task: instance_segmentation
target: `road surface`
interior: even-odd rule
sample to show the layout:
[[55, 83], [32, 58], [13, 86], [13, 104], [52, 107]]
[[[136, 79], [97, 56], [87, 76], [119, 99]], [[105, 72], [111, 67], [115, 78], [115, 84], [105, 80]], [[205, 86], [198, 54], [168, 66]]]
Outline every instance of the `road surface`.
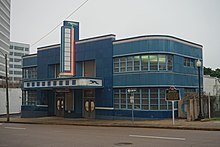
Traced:
[[25, 124], [20, 124], [0, 123], [0, 147], [65, 147], [119, 147], [117, 146], [126, 147], [220, 147], [220, 131], [178, 130], [160, 129], [138, 128], [131, 128], [109, 127], [95, 127], [81, 126], [59, 125], [47, 125]]

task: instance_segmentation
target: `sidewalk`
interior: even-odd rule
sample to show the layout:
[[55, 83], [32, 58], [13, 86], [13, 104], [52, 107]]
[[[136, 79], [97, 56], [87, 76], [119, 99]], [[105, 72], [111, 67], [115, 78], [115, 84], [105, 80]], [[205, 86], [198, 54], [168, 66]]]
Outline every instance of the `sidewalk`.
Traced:
[[[15, 123], [34, 124], [38, 124], [59, 125], [70, 125], [85, 126], [89, 126], [110, 127], [125, 127], [146, 128], [156, 128], [171, 129], [175, 129], [196, 130], [216, 131], [220, 131], [220, 121], [194, 121], [188, 122], [184, 119], [177, 119], [176, 118], [174, 126], [171, 119], [161, 120], [137, 120], [133, 122], [130, 120], [90, 120], [81, 118], [81, 119], [68, 118], [54, 117], [42, 117], [40, 118], [10, 118], [10, 123]], [[6, 123], [6, 118], [0, 118], [0, 123]]]

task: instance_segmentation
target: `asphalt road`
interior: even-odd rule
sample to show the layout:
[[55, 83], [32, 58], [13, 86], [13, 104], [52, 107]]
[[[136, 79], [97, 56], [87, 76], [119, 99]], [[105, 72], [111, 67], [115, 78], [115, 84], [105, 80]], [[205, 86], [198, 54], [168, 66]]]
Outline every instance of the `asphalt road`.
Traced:
[[115, 147], [119, 146], [124, 147], [220, 147], [220, 131], [205, 131], [183, 130], [154, 129], [142, 128], [130, 128], [108, 127], [95, 127], [79, 126], [57, 125], [46, 125], [24, 124], [0, 124], [0, 147], [65, 147]]

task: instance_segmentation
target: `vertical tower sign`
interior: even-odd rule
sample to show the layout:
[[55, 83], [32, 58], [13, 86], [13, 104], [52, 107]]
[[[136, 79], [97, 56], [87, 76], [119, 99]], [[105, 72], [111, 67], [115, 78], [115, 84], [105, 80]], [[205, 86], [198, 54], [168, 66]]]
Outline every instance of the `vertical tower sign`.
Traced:
[[60, 76], [75, 76], [75, 41], [78, 41], [79, 39], [79, 23], [77, 22], [68, 21], [64, 21], [63, 24], [63, 26], [61, 28], [61, 42], [60, 59]]

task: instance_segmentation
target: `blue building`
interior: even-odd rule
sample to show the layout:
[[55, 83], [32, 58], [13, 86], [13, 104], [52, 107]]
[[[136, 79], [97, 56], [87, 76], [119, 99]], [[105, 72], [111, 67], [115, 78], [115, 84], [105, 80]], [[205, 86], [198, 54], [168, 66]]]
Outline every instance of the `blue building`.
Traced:
[[[171, 117], [171, 104], [165, 100], [165, 90], [174, 85], [179, 90], [182, 97], [189, 92], [197, 91], [198, 87], [198, 69], [195, 65], [197, 60], [203, 61], [202, 54], [202, 45], [191, 42], [171, 36], [163, 35], [152, 35], [116, 40], [113, 34], [80, 40], [79, 37], [79, 22], [64, 21], [61, 31], [61, 44], [57, 44], [38, 48], [36, 54], [23, 56], [23, 92], [22, 117], [58, 116], [63, 117], [79, 117], [90, 118], [113, 119], [123, 119], [130, 118], [132, 110], [131, 97], [134, 104], [134, 114], [135, 118], [144, 119], [166, 118]], [[133, 89], [135, 92], [128, 92]]]

